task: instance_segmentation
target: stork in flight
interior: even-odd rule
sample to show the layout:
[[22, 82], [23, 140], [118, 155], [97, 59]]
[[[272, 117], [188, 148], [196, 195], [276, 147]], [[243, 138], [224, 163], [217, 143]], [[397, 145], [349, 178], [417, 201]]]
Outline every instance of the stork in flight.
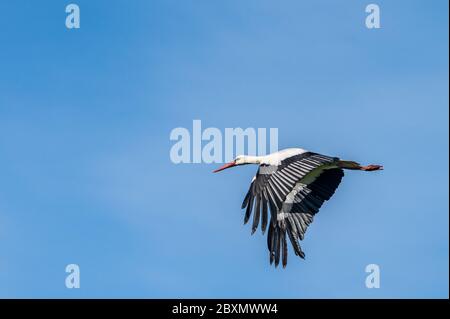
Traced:
[[249, 190], [242, 204], [242, 209], [246, 208], [244, 224], [248, 223], [253, 210], [253, 217], [252, 234], [257, 230], [261, 218], [261, 229], [264, 235], [268, 221], [268, 214], [270, 210], [270, 220], [267, 239], [268, 249], [270, 253], [270, 264], [275, 263], [275, 267], [278, 266], [281, 256], [283, 268], [287, 266], [287, 236], [289, 238], [296, 255], [304, 259], [305, 255], [298, 241], [303, 239], [307, 228], [313, 220], [314, 215], [318, 212], [323, 203], [331, 198], [344, 176], [344, 169], [366, 171], [382, 170], [383, 166], [377, 165], [362, 166], [354, 161], [343, 161], [336, 157], [331, 157], [311, 152], [298, 148], [290, 148], [264, 156], [248, 156], [242, 155], [238, 156], [231, 162], [226, 164], [214, 171], [214, 173], [235, 166], [249, 164], [258, 164], [259, 168], [251, 183]]

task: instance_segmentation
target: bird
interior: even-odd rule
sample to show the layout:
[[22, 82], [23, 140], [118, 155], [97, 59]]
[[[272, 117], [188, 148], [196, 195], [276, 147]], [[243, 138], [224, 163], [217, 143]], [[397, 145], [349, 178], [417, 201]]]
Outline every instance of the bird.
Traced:
[[345, 170], [372, 171], [383, 170], [383, 166], [373, 164], [364, 166], [354, 161], [341, 160], [340, 158], [327, 156], [300, 148], [291, 148], [261, 156], [238, 155], [234, 160], [213, 171], [215, 173], [237, 166], [252, 164], [259, 165], [256, 175], [252, 179], [249, 189], [240, 208], [245, 209], [244, 224], [249, 221], [253, 212], [252, 229], [251, 234], [255, 234], [259, 224], [263, 234], [268, 226], [267, 241], [270, 265], [278, 266], [281, 260], [283, 268], [287, 266], [288, 254], [287, 237], [291, 243], [295, 254], [305, 260], [305, 254], [302, 249], [300, 243], [304, 238], [305, 232], [324, 202], [329, 200], [333, 195], [341, 182]]

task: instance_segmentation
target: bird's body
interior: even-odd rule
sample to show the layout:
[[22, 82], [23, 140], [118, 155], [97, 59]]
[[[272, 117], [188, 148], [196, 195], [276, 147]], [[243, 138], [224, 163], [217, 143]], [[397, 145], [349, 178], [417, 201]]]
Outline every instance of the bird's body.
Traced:
[[[349, 161], [343, 161], [336, 157], [331, 157], [312, 152], [299, 148], [290, 148], [264, 156], [239, 156], [233, 161], [219, 168], [215, 172], [234, 166], [248, 164], [258, 164], [259, 167], [242, 204], [242, 208], [246, 209], [244, 223], [248, 223], [253, 211], [252, 235], [260, 223], [263, 234], [268, 227], [267, 243], [270, 254], [270, 263], [275, 262], [276, 267], [279, 263], [281, 257], [283, 268], [287, 263], [287, 236], [294, 249], [295, 254], [303, 258], [305, 256], [298, 241], [303, 239], [307, 228], [324, 202], [330, 199], [339, 185], [344, 174], [344, 169], [371, 171], [382, 169], [382, 166], [376, 165], [362, 166], [355, 162]], [[270, 213], [270, 222], [268, 219]]]

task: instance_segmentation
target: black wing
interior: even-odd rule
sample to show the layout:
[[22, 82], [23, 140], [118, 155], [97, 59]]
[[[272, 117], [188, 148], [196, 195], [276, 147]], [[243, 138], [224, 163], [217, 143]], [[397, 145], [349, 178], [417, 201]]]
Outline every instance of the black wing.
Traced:
[[289, 237], [291, 243], [297, 256], [304, 258], [305, 255], [301, 248], [299, 241], [303, 239], [308, 226], [312, 223], [314, 216], [319, 210], [323, 203], [331, 198], [341, 181], [344, 174], [343, 170], [339, 168], [325, 169], [316, 180], [309, 185], [299, 184], [295, 195], [292, 202], [285, 203], [277, 215], [277, 223], [270, 223], [268, 235], [268, 247], [270, 254], [270, 261], [271, 265], [275, 260], [275, 267], [279, 264], [281, 254], [282, 258], [282, 264], [284, 268], [287, 263], [287, 242], [286, 237]]
[[[329, 180], [337, 177], [330, 177], [316, 178], [317, 183], [312, 183], [300, 189], [298, 182], [307, 175], [315, 170], [319, 172], [325, 165], [335, 163], [339, 158], [330, 157], [311, 152], [307, 152], [284, 159], [279, 166], [261, 165], [242, 204], [242, 208], [246, 208], [244, 223], [247, 223], [254, 210], [252, 230], [252, 235], [256, 230], [261, 219], [261, 227], [263, 234], [267, 226], [269, 211], [271, 216], [271, 225], [269, 229], [268, 240], [269, 251], [271, 252], [271, 262], [279, 263], [280, 249], [285, 252], [282, 265], [286, 265], [284, 260], [287, 256], [286, 233], [290, 237], [296, 252], [299, 256], [304, 257], [297, 239], [302, 238], [307, 226], [312, 221], [312, 217], [318, 210], [324, 201], [331, 197], [340, 181], [342, 175], [334, 188]], [[298, 214], [303, 213], [303, 217], [291, 218], [292, 222], [298, 221], [300, 228], [290, 226], [288, 233], [286, 225], [291, 225], [291, 222], [286, 222], [284, 214]], [[296, 199], [287, 200], [288, 195], [293, 196], [292, 190], [297, 187], [298, 191], [295, 195]], [[332, 169], [343, 173], [341, 169]]]

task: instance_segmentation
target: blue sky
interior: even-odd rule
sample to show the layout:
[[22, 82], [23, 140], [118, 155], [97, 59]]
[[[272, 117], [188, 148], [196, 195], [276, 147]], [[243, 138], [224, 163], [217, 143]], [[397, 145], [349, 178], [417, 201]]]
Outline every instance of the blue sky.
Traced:
[[[448, 297], [449, 250], [448, 47], [448, 1], [376, 1], [381, 9], [381, 29], [369, 30], [364, 25], [366, 1], [172, 1], [75, 1], [81, 8], [81, 29], [65, 29], [65, 1], [19, 1], [0, 1], [0, 297], [57, 297], [218, 298], [222, 297], [301, 298], [384, 298]], [[303, 240], [306, 261], [291, 255], [287, 269], [269, 267], [265, 237], [259, 232], [250, 237], [250, 226], [244, 226], [240, 205], [256, 167], [248, 166], [212, 175], [210, 171], [218, 165], [198, 164], [174, 165], [169, 159], [171, 130], [177, 127], [191, 128], [193, 119], [201, 119], [203, 127], [278, 127], [280, 148], [299, 147], [365, 163], [382, 163], [386, 170], [372, 174], [348, 172], [334, 197], [324, 205]], [[65, 265], [75, 263], [81, 267], [81, 289], [65, 288]], [[365, 265], [375, 263], [381, 267], [381, 289], [365, 288]]]

